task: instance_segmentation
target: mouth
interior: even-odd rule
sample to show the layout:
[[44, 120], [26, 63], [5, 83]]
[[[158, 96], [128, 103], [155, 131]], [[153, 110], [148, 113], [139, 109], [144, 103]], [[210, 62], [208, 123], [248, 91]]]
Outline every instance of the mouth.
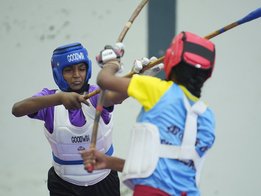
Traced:
[[82, 83], [84, 81], [79, 78], [75, 79], [77, 78], [75, 78], [71, 80], [71, 83], [77, 85]]
[[80, 81], [76, 81], [72, 82], [72, 85], [81, 85], [83, 83]]
[[76, 89], [78, 89], [82, 87], [83, 83], [80, 81], [75, 81], [71, 83], [71, 88]]

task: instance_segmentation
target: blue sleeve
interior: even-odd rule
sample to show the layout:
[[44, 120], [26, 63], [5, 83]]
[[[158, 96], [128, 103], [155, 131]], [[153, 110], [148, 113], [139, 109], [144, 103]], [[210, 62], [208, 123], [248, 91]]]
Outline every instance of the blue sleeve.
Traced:
[[205, 154], [207, 150], [211, 148], [214, 143], [215, 139], [215, 121], [213, 112], [209, 109], [207, 109], [205, 113], [201, 116], [199, 116], [198, 121], [198, 131], [196, 145], [196, 150], [198, 153], [201, 158], [204, 154]]

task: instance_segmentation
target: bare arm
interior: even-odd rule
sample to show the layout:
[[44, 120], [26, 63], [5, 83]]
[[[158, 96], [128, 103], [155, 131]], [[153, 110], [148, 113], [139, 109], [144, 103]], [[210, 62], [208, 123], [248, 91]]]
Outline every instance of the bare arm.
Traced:
[[41, 96], [37, 97], [31, 97], [18, 102], [13, 105], [12, 110], [12, 114], [17, 117], [20, 117], [25, 115], [32, 114], [37, 112], [41, 109], [52, 106], [59, 105], [63, 104], [64, 105], [66, 109], [76, 109], [81, 108], [81, 102], [88, 104], [87, 102], [82, 95], [75, 93], [71, 92], [71, 93], [64, 92], [60, 92], [52, 95]]
[[109, 168], [116, 171], [122, 172], [124, 167], [125, 161], [126, 160], [117, 157], [107, 156], [107, 168]]
[[111, 91], [106, 91], [105, 99], [104, 104], [105, 107], [108, 107], [115, 104], [120, 104], [127, 98], [129, 97], [127, 96], [124, 94], [124, 95], [120, 93]]
[[103, 65], [105, 66], [103, 67], [104, 68], [100, 71], [97, 77], [97, 83], [100, 87], [101, 89], [105, 90], [109, 90], [114, 92], [114, 94], [111, 94], [111, 98], [117, 99], [125, 99], [128, 97], [127, 90], [130, 82], [130, 78], [126, 78], [120, 77], [115, 76], [115, 74], [118, 70], [119, 66], [119, 62], [116, 60], [112, 60]]
[[94, 148], [90, 148], [89, 150], [85, 150], [81, 152], [81, 155], [83, 159], [84, 164], [84, 168], [87, 170], [90, 164], [94, 166], [94, 169], [98, 170], [101, 169], [110, 169], [122, 172], [125, 162], [126, 161], [120, 158], [108, 156], [103, 153], [99, 151]]

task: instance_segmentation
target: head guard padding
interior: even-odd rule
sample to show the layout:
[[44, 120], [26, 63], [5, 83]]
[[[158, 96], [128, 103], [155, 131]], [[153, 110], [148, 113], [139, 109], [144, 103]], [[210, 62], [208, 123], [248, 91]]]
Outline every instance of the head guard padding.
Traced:
[[70, 66], [81, 63], [85, 63], [87, 68], [85, 82], [87, 85], [90, 78], [91, 78], [92, 66], [91, 60], [88, 58], [88, 54], [87, 49], [83, 47], [81, 43], [76, 42], [71, 44], [61, 46], [57, 48], [53, 51], [53, 56], [52, 54], [51, 62], [53, 74], [54, 79], [59, 88], [63, 91], [67, 91], [69, 90], [69, 86], [63, 77], [63, 69]]
[[[176, 36], [173, 40], [170, 46], [167, 50], [164, 59], [164, 68], [167, 80], [168, 79], [169, 79], [172, 68], [176, 66], [181, 62], [184, 62], [194, 67], [201, 69], [205, 69], [205, 70], [209, 69], [213, 70], [214, 65], [215, 61], [215, 46], [211, 41], [189, 32], [182, 32]], [[212, 72], [211, 70], [209, 77], [210, 77]]]

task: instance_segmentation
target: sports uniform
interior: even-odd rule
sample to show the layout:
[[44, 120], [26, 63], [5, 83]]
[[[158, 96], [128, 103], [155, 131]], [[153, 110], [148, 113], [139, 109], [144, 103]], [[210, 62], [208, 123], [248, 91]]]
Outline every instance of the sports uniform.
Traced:
[[[49, 142], [52, 149], [53, 160], [53, 164], [48, 173], [48, 187], [51, 196], [60, 195], [79, 195], [114, 196], [120, 195], [119, 186], [119, 180], [117, 172], [106, 169], [89, 173], [84, 170], [83, 162], [80, 155], [80, 151], [88, 148], [90, 144], [92, 130], [95, 114], [95, 109], [97, 105], [98, 95], [94, 95], [89, 99], [90, 105], [81, 104], [83, 108], [79, 109], [67, 110], [64, 105], [60, 105], [44, 108], [33, 114], [27, 115], [31, 118], [44, 121], [44, 133]], [[85, 83], [78, 93], [89, 93], [97, 89], [98, 86], [88, 84], [91, 74], [91, 61], [89, 60], [87, 50], [79, 43], [75, 43], [62, 46], [54, 50], [52, 58], [52, 67], [54, 79], [60, 90], [49, 89], [45, 88], [40, 92], [34, 95], [34, 97], [51, 95], [61, 91], [68, 92], [72, 91], [67, 83], [64, 79], [62, 73], [64, 68], [79, 63], [85, 63], [87, 67]], [[114, 105], [103, 109], [99, 126], [97, 141], [97, 149], [105, 153], [110, 156], [113, 154], [112, 135], [112, 129], [113, 125], [112, 121]]]
[[[160, 140], [162, 144], [180, 146], [182, 142], [184, 131], [186, 114], [187, 112], [183, 102], [183, 97], [186, 96], [192, 106], [199, 99], [192, 95], [185, 87], [179, 86], [171, 81], [165, 81], [152, 77], [135, 75], [132, 79], [128, 89], [128, 94], [139, 102], [143, 106], [141, 112], [137, 118], [137, 122], [150, 122], [158, 127], [160, 136]], [[196, 175], [196, 170], [193, 162], [164, 158], [160, 158], [154, 171], [153, 174], [146, 178], [132, 179], [133, 186], [138, 185], [145, 185], [159, 189], [171, 195], [180, 195], [182, 191], [186, 191], [188, 195], [200, 195], [195, 181]], [[202, 115], [198, 117], [198, 127], [196, 145], [196, 150], [201, 157], [205, 154], [206, 150], [210, 148], [214, 142], [215, 137], [214, 130], [215, 125], [213, 112], [208, 108]]]
[[[135, 190], [137, 196], [143, 191], [141, 187], [139, 191], [134, 189], [141, 185], [147, 187], [158, 189], [166, 193], [166, 195], [181, 195], [184, 193], [190, 196], [199, 196], [200, 194], [198, 186], [199, 182], [200, 173], [207, 150], [212, 147], [215, 140], [215, 121], [213, 112], [199, 98], [202, 85], [211, 75], [215, 60], [215, 47], [211, 42], [194, 34], [187, 32], [183, 32], [176, 36], [166, 53], [164, 61], [164, 69], [166, 74], [167, 80], [163, 80], [153, 77], [136, 75], [130, 81], [128, 88], [128, 95], [136, 99], [143, 106], [137, 119], [138, 125], [134, 128], [132, 141], [129, 153], [126, 160], [123, 171], [123, 179], [126, 185]], [[135, 163], [142, 159], [138, 151], [142, 152], [146, 151], [145, 160], [138, 165]], [[155, 145], [154, 152], [148, 149], [148, 145]], [[141, 141], [135, 142], [135, 140], [141, 140], [142, 137], [144, 141], [140, 146]], [[149, 134], [155, 132], [156, 136]], [[143, 136], [140, 132], [144, 132]]]

